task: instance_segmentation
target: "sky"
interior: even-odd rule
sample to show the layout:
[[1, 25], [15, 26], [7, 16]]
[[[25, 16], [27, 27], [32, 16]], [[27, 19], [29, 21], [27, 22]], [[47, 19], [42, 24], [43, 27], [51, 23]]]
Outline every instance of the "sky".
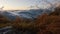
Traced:
[[[41, 8], [45, 8], [50, 6], [48, 3], [44, 2], [41, 0], [0, 0], [0, 7], [4, 6], [4, 10], [26, 10], [32, 8], [29, 6], [34, 6], [34, 8], [37, 8], [33, 5], [37, 5]], [[55, 0], [50, 0], [47, 1], [53, 3], [51, 2], [55, 2]], [[56, 0], [57, 1], [60, 1], [60, 0]]]

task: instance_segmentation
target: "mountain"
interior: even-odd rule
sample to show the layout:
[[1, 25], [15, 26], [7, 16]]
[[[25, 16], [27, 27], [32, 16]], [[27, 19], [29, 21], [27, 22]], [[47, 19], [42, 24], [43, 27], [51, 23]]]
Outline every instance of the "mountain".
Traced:
[[[59, 28], [60, 22], [60, 8], [56, 8], [58, 9], [54, 9], [56, 10], [52, 12], [53, 11], [45, 10], [40, 10], [42, 9], [34, 10], [29, 10], [22, 12], [20, 11], [16, 12], [18, 11], [13, 12], [5, 11], [0, 11], [0, 18], [1, 18], [8, 17], [6, 18], [13, 20], [11, 19], [16, 19], [16, 20], [17, 21], [13, 22], [8, 23], [10, 22], [6, 23], [1, 24], [0, 22], [0, 28], [1, 26], [0, 30], [0, 34], [59, 34], [60, 32], [60, 26]], [[34, 20], [30, 22], [27, 20], [28, 22], [25, 21], [25, 20], [22, 22], [18, 21], [20, 20], [19, 17], [22, 18], [28, 19], [32, 19], [36, 18], [36, 17], [38, 18], [34, 21]], [[16, 18], [16, 16], [18, 16], [17, 19]], [[42, 16], [42, 14], [43, 14], [43, 15]], [[37, 17], [37, 16], [38, 16], [39, 17]]]
[[22, 11], [14, 11], [16, 12], [12, 11], [14, 12], [10, 11], [0, 11], [0, 14], [6, 17], [11, 20], [15, 20], [16, 19], [16, 15], [17, 16], [24, 19], [24, 18], [27, 19], [33, 19], [40, 15], [46, 13], [48, 14], [52, 11], [45, 9], [30, 9], [32, 10], [28, 10], [24, 11], [26, 10]]
[[0, 13], [1, 14], [5, 17], [9, 19], [14, 20], [16, 16], [15, 17], [12, 13], [8, 12], [5, 11], [5, 12]]

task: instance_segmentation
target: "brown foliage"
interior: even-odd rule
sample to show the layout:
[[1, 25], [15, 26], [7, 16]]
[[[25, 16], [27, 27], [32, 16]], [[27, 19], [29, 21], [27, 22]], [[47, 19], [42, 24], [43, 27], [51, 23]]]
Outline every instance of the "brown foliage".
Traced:
[[54, 12], [49, 15], [45, 14], [41, 16], [38, 16], [38, 17], [36, 21], [36, 28], [37, 26], [40, 31], [37, 33], [40, 34], [60, 34], [60, 8], [56, 8]]
[[10, 22], [8, 21], [10, 20], [5, 17], [1, 15], [0, 16], [0, 23], [5, 23]]
[[[5, 17], [1, 15], [0, 16], [0, 28], [3, 27], [11, 25], [9, 24], [10, 22], [10, 20]], [[9, 23], [8, 24], [8, 22], [9, 22]]]
[[[41, 31], [37, 33], [39, 34], [60, 34], [60, 16], [58, 14], [57, 16], [52, 14], [53, 15], [49, 15], [45, 14], [43, 15], [38, 17], [36, 21], [36, 25], [40, 30]], [[55, 14], [55, 13], [54, 12], [54, 14]]]
[[40, 30], [41, 31], [37, 33], [42, 34], [40, 33], [44, 34], [51, 34], [49, 33], [53, 34], [52, 33], [56, 34], [54, 33], [59, 34], [60, 32], [60, 16], [50, 16], [46, 15], [45, 17], [44, 15], [42, 16], [36, 20], [38, 24], [37, 25], [37, 26]]
[[[18, 17], [17, 15], [16, 20], [12, 21], [10, 25], [14, 27], [18, 30], [18, 29], [22, 30], [21, 29], [25, 31], [34, 32], [36, 34], [37, 31], [37, 34], [60, 34], [60, 8], [56, 8], [54, 12], [53, 12], [49, 15], [45, 14], [38, 16], [36, 20], [32, 21], [33, 20], [26, 19], [22, 20], [24, 19]], [[2, 22], [8, 22], [9, 23], [7, 19], [5, 18], [0, 18], [0, 22], [2, 19]], [[1, 23], [0, 25], [1, 27]], [[3, 23], [3, 25], [4, 25], [4, 24]]]

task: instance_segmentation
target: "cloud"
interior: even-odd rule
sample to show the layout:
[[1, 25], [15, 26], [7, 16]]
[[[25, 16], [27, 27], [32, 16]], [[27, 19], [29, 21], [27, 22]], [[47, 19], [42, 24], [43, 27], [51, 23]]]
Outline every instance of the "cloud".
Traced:
[[39, 6], [39, 7], [44, 9], [45, 8], [54, 7], [52, 8], [59, 6], [60, 4], [60, 0], [45, 0], [47, 1], [44, 0], [42, 1], [40, 1]]

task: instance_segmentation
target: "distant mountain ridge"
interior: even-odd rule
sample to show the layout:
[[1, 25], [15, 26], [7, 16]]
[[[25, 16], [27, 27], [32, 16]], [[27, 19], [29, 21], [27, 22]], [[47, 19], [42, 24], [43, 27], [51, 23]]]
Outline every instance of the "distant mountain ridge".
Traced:
[[0, 11], [0, 15], [1, 14], [9, 19], [14, 20], [16, 19], [16, 15], [17, 16], [21, 18], [32, 19], [33, 19], [42, 14], [47, 13], [47, 14], [51, 13], [51, 11], [46, 9], [30, 9], [32, 10], [20, 11], [14, 11], [16, 12], [12, 11], [14, 12], [10, 11]]

